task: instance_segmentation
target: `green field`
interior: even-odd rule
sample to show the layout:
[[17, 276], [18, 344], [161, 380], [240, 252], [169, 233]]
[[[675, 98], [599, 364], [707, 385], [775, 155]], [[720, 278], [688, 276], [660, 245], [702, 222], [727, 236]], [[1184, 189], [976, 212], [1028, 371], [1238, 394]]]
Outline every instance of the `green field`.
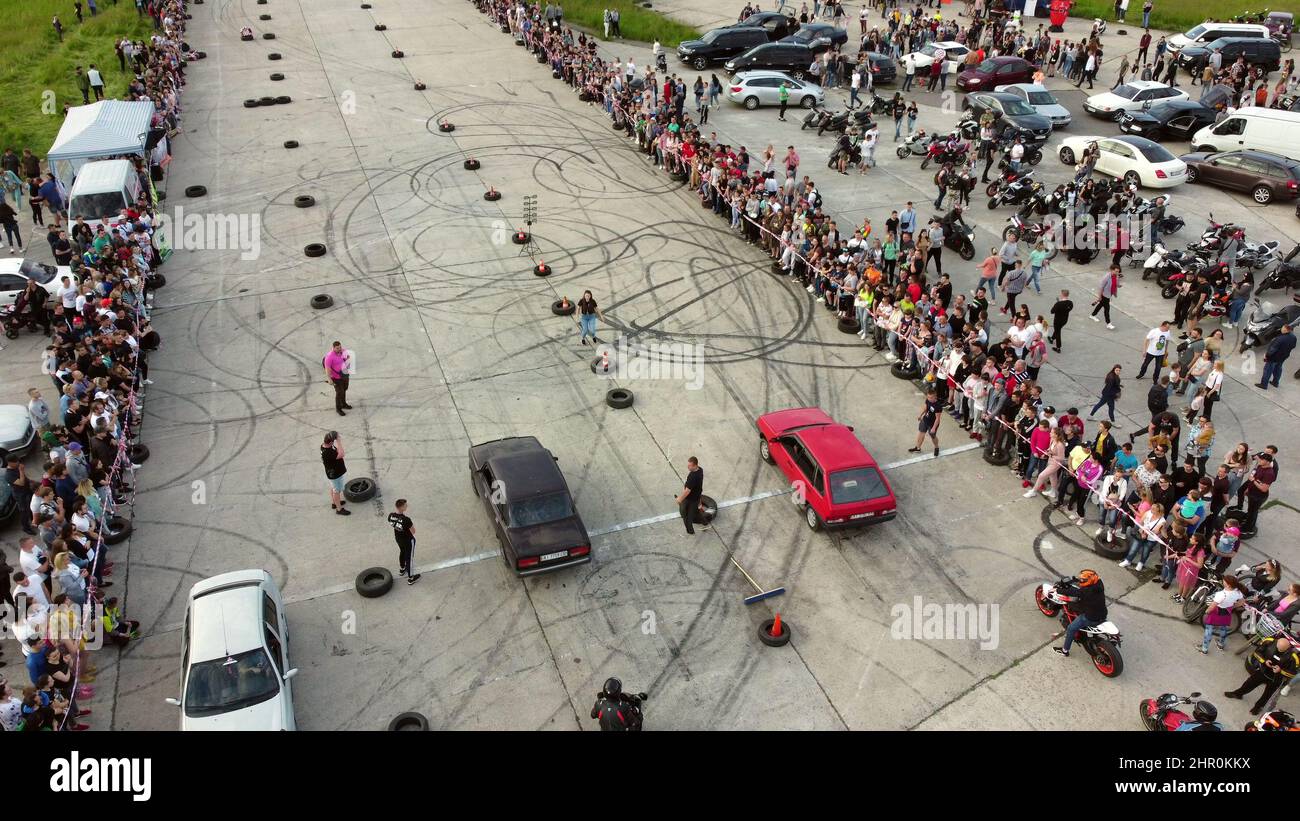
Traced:
[[560, 0], [563, 9], [565, 22], [579, 26], [603, 36], [603, 13], [605, 8], [618, 8], [621, 16], [620, 27], [625, 40], [650, 43], [657, 39], [666, 47], [674, 47], [684, 40], [697, 39], [701, 33], [689, 26], [670, 19], [650, 9], [646, 9], [630, 0]]
[[[1211, 17], [1226, 21], [1235, 15], [1251, 11], [1259, 11], [1268, 6], [1262, 2], [1244, 2], [1237, 0], [1209, 3], [1204, 0], [1154, 0], [1150, 23], [1153, 29], [1183, 32]], [[1072, 17], [1093, 18], [1099, 17], [1107, 21], [1109, 27], [1115, 27], [1114, 1], [1108, 0], [1077, 0], [1071, 12]], [[1130, 0], [1124, 25], [1139, 30], [1143, 19], [1141, 11], [1144, 0]], [[1276, 4], [1276, 10], [1286, 10], [1285, 4]]]
[[[105, 81], [107, 98], [122, 97], [131, 78], [120, 71], [113, 44], [124, 35], [136, 39], [147, 37], [153, 28], [149, 17], [138, 17], [132, 0], [98, 0], [99, 14], [92, 18], [86, 9], [84, 23], [77, 24], [71, 0], [0, 0], [3, 23], [0, 27], [0, 87], [5, 91], [0, 97], [0, 148], [11, 147], [18, 151], [29, 147], [42, 159], [60, 129], [63, 104], [80, 105], [82, 101], [74, 76], [74, 66], [95, 63]], [[63, 40], [61, 44], [51, 24], [56, 13], [64, 26]]]

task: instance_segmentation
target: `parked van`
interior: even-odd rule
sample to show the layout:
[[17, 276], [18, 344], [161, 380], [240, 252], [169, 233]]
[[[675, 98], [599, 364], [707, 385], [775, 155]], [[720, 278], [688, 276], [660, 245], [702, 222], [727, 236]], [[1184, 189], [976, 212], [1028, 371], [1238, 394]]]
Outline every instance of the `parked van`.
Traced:
[[1260, 107], [1243, 107], [1217, 124], [1204, 127], [1194, 135], [1191, 141], [1194, 151], [1221, 151], [1243, 149], [1251, 149], [1272, 152], [1293, 159], [1300, 159], [1300, 140], [1296, 139], [1300, 131], [1300, 113]]
[[1267, 26], [1260, 24], [1234, 23], [1219, 23], [1205, 22], [1182, 34], [1173, 35], [1168, 41], [1168, 49], [1175, 54], [1187, 46], [1202, 46], [1223, 37], [1259, 37], [1266, 38], [1271, 35]]
[[109, 223], [119, 222], [122, 209], [135, 204], [141, 191], [139, 178], [131, 162], [123, 159], [87, 162], [77, 173], [69, 198], [68, 214], [73, 221], [79, 216], [84, 217], [87, 224], [93, 227], [108, 218]]

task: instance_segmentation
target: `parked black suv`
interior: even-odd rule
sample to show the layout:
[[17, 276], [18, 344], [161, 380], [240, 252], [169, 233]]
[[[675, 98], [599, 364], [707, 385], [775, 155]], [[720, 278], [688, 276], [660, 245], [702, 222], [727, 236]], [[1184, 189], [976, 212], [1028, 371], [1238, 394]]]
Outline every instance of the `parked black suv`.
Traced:
[[711, 30], [699, 40], [684, 41], [678, 46], [677, 53], [679, 59], [697, 70], [704, 70], [710, 65], [739, 55], [756, 46], [769, 42], [767, 33], [760, 27], [728, 27]]
[[730, 73], [751, 70], [773, 70], [786, 72], [797, 79], [803, 80], [815, 57], [828, 47], [824, 45], [813, 47], [792, 43], [776, 42], [757, 46], [725, 63], [723, 68]]
[[742, 21], [731, 25], [730, 28], [761, 28], [767, 33], [769, 40], [778, 40], [792, 34], [800, 28], [800, 23], [792, 16], [777, 12], [758, 12], [751, 15]]
[[1221, 67], [1225, 69], [1232, 65], [1239, 57], [1243, 57], [1247, 66], [1257, 66], [1268, 73], [1279, 70], [1281, 62], [1281, 48], [1278, 42], [1269, 38], [1233, 37], [1224, 37], [1213, 41], [1202, 47], [1188, 47], [1181, 50], [1178, 59], [1181, 68], [1191, 73], [1200, 73], [1215, 50], [1220, 50], [1222, 57]]
[[805, 25], [801, 25], [797, 31], [779, 40], [779, 42], [794, 43], [810, 45], [820, 42], [835, 46], [842, 46], [846, 44], [848, 39], [846, 30], [830, 24], [820, 23], [811, 23]]

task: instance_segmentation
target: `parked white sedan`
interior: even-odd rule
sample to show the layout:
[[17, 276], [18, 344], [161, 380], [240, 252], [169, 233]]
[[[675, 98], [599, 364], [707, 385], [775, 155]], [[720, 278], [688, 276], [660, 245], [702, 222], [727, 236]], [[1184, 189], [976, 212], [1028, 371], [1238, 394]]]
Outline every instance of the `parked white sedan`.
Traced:
[[970, 50], [966, 45], [951, 41], [942, 41], [927, 44], [919, 50], [908, 54], [899, 60], [899, 64], [903, 66], [903, 60], [910, 57], [917, 70], [917, 74], [921, 73], [921, 69], [929, 69], [942, 49], [945, 65], [945, 72], [952, 68], [951, 64], [963, 62]]
[[1154, 81], [1135, 80], [1121, 85], [1111, 90], [1089, 96], [1082, 106], [1089, 114], [1115, 120], [1121, 112], [1142, 110], [1144, 106], [1180, 99], [1188, 99], [1188, 95], [1185, 91]]
[[1058, 155], [1063, 164], [1073, 166], [1080, 161], [1086, 147], [1093, 142], [1098, 143], [1099, 157], [1094, 170], [1141, 186], [1153, 188], [1167, 188], [1176, 186], [1186, 181], [1186, 164], [1159, 144], [1146, 138], [1130, 135], [1113, 137], [1087, 136], [1065, 138], [1062, 143]]
[[797, 80], [784, 72], [768, 70], [741, 71], [733, 76], [726, 86], [726, 96], [730, 100], [752, 110], [765, 105], [769, 106], [780, 105], [780, 84], [785, 83], [788, 93], [788, 105], [808, 108], [822, 104], [825, 98], [825, 89], [815, 83]]
[[1014, 84], [997, 86], [994, 90], [998, 92], [1005, 92], [1015, 95], [1035, 109], [1036, 113], [1049, 118], [1054, 129], [1068, 126], [1072, 119], [1070, 112], [1061, 104], [1044, 85], [1033, 83]]
[[191, 588], [182, 637], [181, 698], [166, 701], [181, 708], [180, 730], [241, 730], [245, 731], [294, 730], [296, 726], [290, 681], [299, 671], [289, 666], [287, 624], [283, 601], [273, 578], [262, 569], [229, 572], [199, 582]]
[[[33, 279], [44, 288], [52, 300], [61, 286], [61, 276], [68, 275], [74, 284], [78, 281], [69, 266], [56, 266], [43, 263], [33, 259], [12, 257], [0, 259], [0, 307], [13, 304], [19, 295], [26, 289], [28, 281]], [[53, 308], [53, 302], [48, 302], [49, 307]]]

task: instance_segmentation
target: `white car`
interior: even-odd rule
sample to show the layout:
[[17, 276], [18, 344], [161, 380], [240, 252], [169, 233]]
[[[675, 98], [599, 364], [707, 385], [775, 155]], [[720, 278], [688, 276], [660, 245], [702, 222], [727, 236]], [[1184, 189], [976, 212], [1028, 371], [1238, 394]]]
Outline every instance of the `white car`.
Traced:
[[218, 575], [195, 584], [190, 591], [182, 637], [182, 687], [180, 699], [167, 698], [168, 703], [181, 707], [180, 730], [226, 730], [259, 731], [296, 729], [290, 681], [299, 671], [289, 666], [287, 623], [283, 601], [273, 578], [263, 570], [244, 570]]
[[1179, 185], [1186, 181], [1186, 164], [1158, 143], [1143, 137], [1131, 135], [1112, 137], [1086, 136], [1065, 138], [1059, 150], [1059, 158], [1065, 164], [1072, 167], [1079, 161], [1089, 143], [1097, 142], [1100, 153], [1094, 170], [1110, 176], [1151, 188], [1167, 188]]
[[[11, 305], [26, 288], [28, 281], [33, 279], [44, 288], [53, 301], [61, 285], [61, 277], [65, 275], [70, 277], [73, 284], [77, 283], [77, 277], [71, 273], [71, 267], [49, 265], [32, 259], [11, 257], [0, 259], [0, 307]], [[48, 308], [54, 307], [52, 301], [46, 303]]]
[[1185, 91], [1154, 81], [1135, 80], [1121, 85], [1112, 90], [1089, 96], [1082, 106], [1088, 113], [1116, 120], [1120, 112], [1142, 110], [1145, 106], [1180, 99], [1187, 99], [1188, 95]]
[[918, 51], [909, 53], [899, 60], [902, 66], [902, 61], [910, 58], [913, 62], [919, 75], [922, 68], [928, 69], [933, 63], [942, 48], [945, 62], [945, 72], [951, 71], [953, 63], [962, 63], [971, 49], [960, 43], [949, 41], [941, 41], [927, 44]]
[[1053, 128], [1062, 128], [1069, 125], [1072, 119], [1071, 115], [1067, 109], [1059, 103], [1049, 90], [1040, 84], [1030, 83], [1013, 84], [997, 86], [994, 90], [998, 92], [1005, 92], [1015, 95], [1035, 109], [1036, 113], [1047, 117], [1051, 120]]
[[726, 96], [730, 100], [752, 110], [764, 105], [779, 105], [781, 83], [787, 84], [789, 105], [807, 108], [823, 104], [825, 97], [825, 90], [819, 84], [795, 79], [785, 72], [768, 70], [739, 71], [726, 85]]
[[0, 451], [23, 456], [34, 448], [37, 438], [26, 405], [0, 405]]

